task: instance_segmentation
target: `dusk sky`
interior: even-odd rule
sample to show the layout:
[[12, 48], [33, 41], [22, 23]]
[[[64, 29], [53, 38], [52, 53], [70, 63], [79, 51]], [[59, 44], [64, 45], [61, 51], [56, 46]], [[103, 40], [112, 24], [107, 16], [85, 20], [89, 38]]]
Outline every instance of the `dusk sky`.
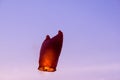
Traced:
[[[0, 0], [0, 80], [120, 80], [120, 0]], [[55, 36], [58, 32], [58, 29], [62, 31], [64, 35], [63, 46], [61, 54], [59, 60], [56, 72], [48, 73], [38, 71], [38, 65], [39, 53], [41, 45], [47, 34], [51, 37]]]

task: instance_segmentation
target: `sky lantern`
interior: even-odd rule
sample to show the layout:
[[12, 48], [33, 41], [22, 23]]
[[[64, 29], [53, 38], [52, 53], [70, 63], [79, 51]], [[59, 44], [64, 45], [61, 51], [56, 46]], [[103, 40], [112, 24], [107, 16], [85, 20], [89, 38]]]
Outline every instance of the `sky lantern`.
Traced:
[[51, 72], [57, 71], [56, 70], [57, 64], [58, 62], [62, 47], [63, 41], [63, 33], [59, 30], [57, 35], [51, 38], [49, 37], [51, 36], [47, 35], [45, 40], [43, 42], [40, 50], [39, 65], [38, 70], [42, 71]]

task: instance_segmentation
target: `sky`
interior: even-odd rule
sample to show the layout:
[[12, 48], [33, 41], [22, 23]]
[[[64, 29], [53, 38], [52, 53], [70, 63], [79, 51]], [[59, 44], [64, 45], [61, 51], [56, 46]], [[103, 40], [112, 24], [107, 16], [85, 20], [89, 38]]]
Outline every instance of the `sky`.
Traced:
[[[0, 0], [0, 80], [120, 80], [120, 24], [120, 0]], [[58, 29], [62, 31], [64, 35], [63, 46], [62, 50], [57, 67], [57, 71], [52, 73], [42, 72], [38, 71], [38, 63], [39, 53], [41, 45], [47, 34], [51, 37], [55, 36], [58, 32]]]

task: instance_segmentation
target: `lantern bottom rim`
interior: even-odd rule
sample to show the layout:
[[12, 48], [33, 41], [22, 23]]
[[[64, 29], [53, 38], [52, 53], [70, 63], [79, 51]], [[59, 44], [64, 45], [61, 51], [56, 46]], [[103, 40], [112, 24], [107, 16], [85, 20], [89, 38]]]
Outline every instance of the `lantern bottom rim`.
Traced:
[[56, 69], [51, 67], [45, 66], [41, 66], [43, 67], [39, 67], [38, 70], [48, 72], [52, 72], [56, 71]]

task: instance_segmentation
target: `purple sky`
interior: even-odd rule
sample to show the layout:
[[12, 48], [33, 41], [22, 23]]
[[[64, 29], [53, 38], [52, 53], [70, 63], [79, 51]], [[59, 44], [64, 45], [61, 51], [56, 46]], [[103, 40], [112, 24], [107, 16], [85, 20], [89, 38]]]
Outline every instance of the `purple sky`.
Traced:
[[[0, 0], [0, 80], [120, 80], [120, 0]], [[57, 71], [53, 73], [43, 73], [37, 70], [38, 66], [38, 62], [40, 46], [48, 33], [52, 37], [57, 34], [58, 30], [62, 30], [64, 34], [64, 39], [62, 51], [57, 69]]]

